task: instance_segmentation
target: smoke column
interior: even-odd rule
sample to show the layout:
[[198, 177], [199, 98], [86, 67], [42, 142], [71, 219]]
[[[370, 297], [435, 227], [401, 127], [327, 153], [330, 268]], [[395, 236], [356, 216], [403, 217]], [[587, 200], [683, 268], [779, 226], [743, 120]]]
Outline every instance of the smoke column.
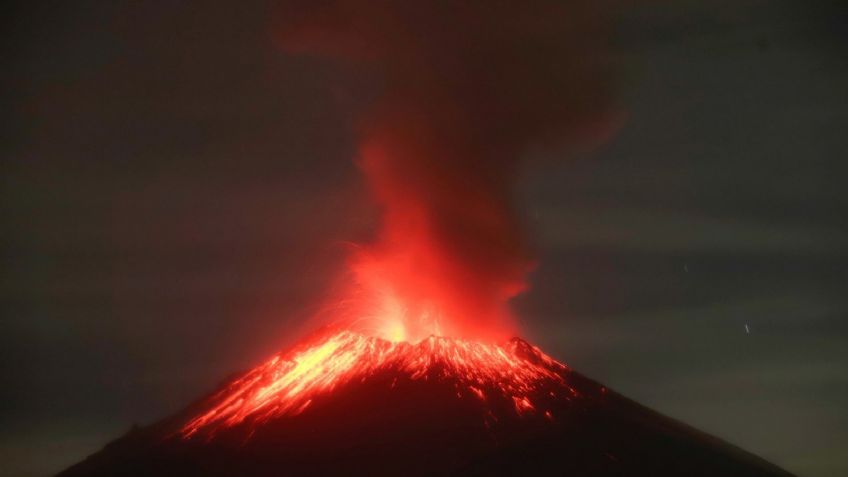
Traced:
[[598, 1], [455, 1], [373, 0], [366, 2], [342, 0], [291, 6], [279, 31], [286, 50], [333, 58], [367, 72], [380, 81], [380, 95], [360, 119], [358, 161], [383, 218], [375, 240], [357, 251], [350, 261], [355, 283], [346, 302], [355, 304], [357, 323], [379, 335], [396, 340], [417, 340], [430, 334], [497, 339], [516, 331], [507, 302], [526, 288], [526, 275], [534, 266], [509, 199], [524, 151], [535, 143], [567, 143], [602, 134], [608, 128], [610, 113], [604, 49], [604, 25]]

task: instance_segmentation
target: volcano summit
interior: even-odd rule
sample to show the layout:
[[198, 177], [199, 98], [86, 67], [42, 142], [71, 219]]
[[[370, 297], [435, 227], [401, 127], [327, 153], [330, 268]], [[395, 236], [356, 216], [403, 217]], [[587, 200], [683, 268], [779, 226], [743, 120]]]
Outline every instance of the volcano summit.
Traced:
[[318, 334], [239, 377], [177, 415], [143, 429], [135, 429], [60, 475], [67, 476], [140, 475], [226, 476], [321, 475], [699, 475], [774, 476], [789, 474], [746, 452], [647, 409], [582, 376], [519, 338], [496, 344], [433, 336], [416, 343], [394, 342], [345, 330]]

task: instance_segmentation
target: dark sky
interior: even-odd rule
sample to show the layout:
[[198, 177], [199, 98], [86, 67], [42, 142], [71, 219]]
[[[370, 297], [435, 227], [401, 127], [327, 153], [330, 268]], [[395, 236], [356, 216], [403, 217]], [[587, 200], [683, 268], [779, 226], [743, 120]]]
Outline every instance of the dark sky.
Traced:
[[[377, 93], [374, 86], [329, 61], [284, 55], [270, 35], [269, 7], [261, 2], [199, 7], [188, 2], [24, 5], [3, 12], [3, 122], [0, 242], [2, 246], [0, 354], [0, 475], [48, 475], [94, 451], [135, 423], [146, 424], [179, 409], [224, 379], [292, 342], [332, 288], [351, 241], [367, 240], [375, 221], [355, 165], [352, 123]], [[848, 475], [848, 249], [848, 196], [845, 192], [848, 144], [848, 16], [840, 1], [689, 0], [645, 3], [618, 11], [611, 57], [624, 123], [607, 144], [564, 161], [533, 160], [522, 175], [515, 199], [540, 260], [531, 291], [515, 303], [527, 338], [576, 369], [649, 406], [719, 436], [803, 476]], [[544, 160], [554, 151], [529, 151]]]

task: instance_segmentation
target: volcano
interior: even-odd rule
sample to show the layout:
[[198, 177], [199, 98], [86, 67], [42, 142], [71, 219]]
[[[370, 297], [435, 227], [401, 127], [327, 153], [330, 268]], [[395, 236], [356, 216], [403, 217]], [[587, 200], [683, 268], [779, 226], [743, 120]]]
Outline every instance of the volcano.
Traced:
[[433, 336], [414, 343], [396, 342], [347, 330], [319, 333], [227, 383], [178, 414], [145, 428], [136, 428], [65, 472], [61, 476], [152, 475], [214, 476], [391, 475], [599, 475], [778, 476], [790, 474], [747, 452], [650, 410], [586, 378], [519, 338], [496, 344]]

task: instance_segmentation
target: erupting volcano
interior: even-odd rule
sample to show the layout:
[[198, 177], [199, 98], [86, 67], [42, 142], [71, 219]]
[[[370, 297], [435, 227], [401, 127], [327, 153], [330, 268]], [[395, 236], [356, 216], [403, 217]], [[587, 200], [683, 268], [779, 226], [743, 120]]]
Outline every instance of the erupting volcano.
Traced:
[[229, 382], [174, 417], [129, 433], [63, 475], [219, 475], [223, 476], [370, 475], [783, 475], [782, 471], [746, 453], [646, 409], [585, 378], [519, 338], [508, 301], [526, 289], [526, 276], [534, 264], [509, 201], [524, 151], [531, 144], [553, 145], [603, 137], [611, 126], [599, 6], [605, 1], [534, 1], [531, 8], [500, 1], [443, 2], [339, 0], [307, 3], [285, 14], [277, 37], [286, 51], [332, 58], [380, 84], [378, 96], [359, 116], [357, 157], [380, 217], [375, 236], [351, 255], [347, 284], [324, 316], [330, 323], [299, 344]]

